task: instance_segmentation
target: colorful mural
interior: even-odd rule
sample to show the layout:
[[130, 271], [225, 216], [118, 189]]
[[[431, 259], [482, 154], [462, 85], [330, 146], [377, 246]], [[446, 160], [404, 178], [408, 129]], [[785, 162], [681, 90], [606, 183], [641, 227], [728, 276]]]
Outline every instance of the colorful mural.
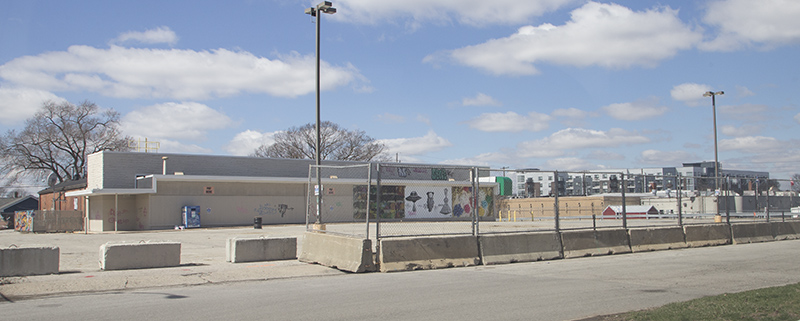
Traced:
[[15, 212], [15, 230], [22, 232], [33, 232], [34, 230], [33, 228], [35, 212], [32, 210], [25, 211], [19, 211]]
[[472, 187], [453, 187], [453, 217], [473, 216], [473, 211], [477, 210], [477, 217], [478, 216], [493, 216], [493, 190], [489, 187], [479, 188], [477, 209], [475, 207], [473, 199]]
[[[381, 219], [398, 219], [406, 217], [406, 212], [404, 202], [406, 188], [402, 186], [381, 186], [381, 197], [380, 204], [382, 211]], [[358, 185], [353, 187], [353, 197], [354, 219], [365, 219], [367, 211], [366, 207], [367, 201], [367, 185]], [[369, 194], [370, 202], [369, 214], [371, 218], [375, 218], [375, 213], [378, 206], [376, 202], [377, 198], [377, 188], [374, 186], [370, 186]]]

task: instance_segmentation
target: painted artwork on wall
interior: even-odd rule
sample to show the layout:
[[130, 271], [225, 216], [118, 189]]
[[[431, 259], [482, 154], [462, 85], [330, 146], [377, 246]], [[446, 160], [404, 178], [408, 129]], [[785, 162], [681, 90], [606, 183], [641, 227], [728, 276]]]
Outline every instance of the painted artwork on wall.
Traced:
[[493, 191], [491, 187], [479, 188], [478, 195], [478, 203], [476, 209], [473, 199], [472, 187], [453, 187], [453, 217], [470, 217], [477, 209], [477, 216], [493, 216]]
[[[404, 206], [405, 186], [381, 186], [381, 195], [380, 206], [382, 210], [382, 219], [400, 219], [406, 217], [406, 211]], [[367, 212], [366, 206], [367, 200], [367, 185], [358, 185], [353, 187], [353, 197], [354, 219], [364, 219]], [[378, 206], [377, 199], [377, 188], [374, 186], [370, 186], [369, 197], [370, 203], [369, 214], [371, 219], [375, 217], [376, 210]]]
[[412, 219], [415, 218], [441, 218], [452, 217], [451, 198], [451, 187], [417, 186], [407, 186], [405, 189], [405, 208], [406, 218]]
[[15, 225], [14, 230], [22, 232], [33, 232], [33, 222], [35, 214], [33, 210], [29, 210], [25, 211], [15, 211]]

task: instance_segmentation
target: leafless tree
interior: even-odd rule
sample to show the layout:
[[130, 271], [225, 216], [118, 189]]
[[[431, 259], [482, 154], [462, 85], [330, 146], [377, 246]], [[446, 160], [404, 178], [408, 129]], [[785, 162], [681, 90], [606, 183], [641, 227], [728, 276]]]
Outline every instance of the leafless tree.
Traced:
[[[366, 161], [377, 160], [386, 160], [386, 156], [381, 154], [385, 149], [385, 145], [368, 136], [364, 131], [352, 130], [347, 130], [329, 121], [325, 121], [320, 124], [320, 131], [321, 159], [326, 160]], [[261, 157], [302, 159], [315, 159], [316, 149], [316, 133], [315, 124], [311, 123], [298, 127], [294, 127], [274, 135], [275, 143], [270, 145], [262, 145], [255, 150], [252, 156]]]
[[86, 176], [86, 158], [89, 154], [101, 151], [130, 151], [129, 143], [133, 139], [122, 135], [119, 128], [120, 114], [113, 110], [102, 110], [96, 105], [88, 101], [75, 105], [68, 102], [58, 103], [50, 101], [44, 103], [42, 109], [31, 118], [26, 120], [24, 129], [17, 131], [11, 130], [0, 138], [0, 158], [3, 164], [0, 168], [7, 184], [17, 183], [26, 178], [35, 178], [39, 180], [53, 173], [60, 181], [76, 179]]

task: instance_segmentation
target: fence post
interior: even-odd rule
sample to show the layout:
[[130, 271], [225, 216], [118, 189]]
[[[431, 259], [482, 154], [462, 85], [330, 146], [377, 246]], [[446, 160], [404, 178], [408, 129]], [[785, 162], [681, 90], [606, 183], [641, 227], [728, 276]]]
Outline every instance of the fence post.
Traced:
[[627, 185], [625, 177], [625, 173], [621, 173], [622, 193], [622, 206], [623, 224], [623, 228], [627, 230], [627, 218], [626, 205], [626, 201], [625, 192], [627, 188]]
[[472, 184], [473, 213], [472, 217], [473, 221], [472, 223], [473, 227], [473, 235], [478, 237], [479, 231], [479, 207], [480, 203], [478, 199], [478, 195], [480, 195], [478, 191], [479, 187], [478, 176], [478, 170], [476, 166], [470, 169], [471, 184]]
[[551, 185], [551, 192], [554, 186], [555, 188], [554, 197], [554, 214], [555, 228], [556, 232], [560, 232], [559, 204], [558, 199], [559, 201], [559, 182], [558, 171], [554, 171], [554, 179]]
[[770, 199], [769, 195], [770, 193], [770, 189], [769, 184], [767, 184], [766, 193], [767, 194], [766, 199], [766, 208], [765, 210], [766, 222], [770, 222], [770, 210], [769, 212], [770, 204]]
[[366, 239], [369, 239], [369, 227], [370, 222], [369, 218], [370, 198], [371, 176], [371, 171], [372, 167], [371, 163], [367, 165], [367, 176], [366, 197], [367, 197], [366, 202], [366, 213], [365, 217], [366, 223]]
[[[381, 167], [381, 163], [376, 163], [377, 178], [376, 183], [376, 212], [375, 210], [376, 218], [376, 243], [380, 244], [379, 243], [381, 236], [380, 230], [381, 220], [380, 221], [381, 215], [381, 178], [382, 174]], [[367, 210], [367, 217], [369, 214], [369, 207]], [[370, 189], [366, 192], [371, 193]]]
[[728, 196], [727, 198], [726, 196], [726, 222], [729, 226], [730, 224], [730, 212], [729, 208], [730, 204], [729, 200], [730, 192], [730, 177], [729, 175], [726, 179], [726, 192]]
[[677, 195], [678, 217], [678, 223], [681, 228], [683, 226], [682, 215], [682, 192], [681, 188], [685, 181], [685, 179], [679, 177], [677, 180]]

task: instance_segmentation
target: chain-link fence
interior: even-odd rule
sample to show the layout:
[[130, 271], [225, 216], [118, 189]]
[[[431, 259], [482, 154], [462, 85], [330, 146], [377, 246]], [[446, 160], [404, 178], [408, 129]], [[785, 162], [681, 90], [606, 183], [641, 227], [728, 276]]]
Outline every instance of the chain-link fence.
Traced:
[[[586, 171], [582, 172], [496, 169], [481, 167], [438, 166], [393, 163], [374, 164], [344, 167], [320, 166], [318, 175], [315, 165], [310, 169], [308, 214], [309, 229], [325, 228], [330, 232], [378, 238], [435, 235], [468, 235], [585, 229], [679, 226], [695, 224], [781, 221], [800, 220], [800, 202], [793, 181], [751, 177], [685, 175], [677, 172]], [[317, 177], [321, 178], [322, 185], [321, 194], [317, 194]]]
[[[370, 234], [374, 235], [374, 226], [370, 227], [370, 220], [375, 218], [366, 215], [367, 209], [375, 206], [375, 201], [371, 199], [369, 191], [373, 188], [372, 167], [369, 163], [364, 165], [340, 166], [312, 165], [309, 170], [309, 179], [307, 192], [306, 223], [308, 230], [324, 230], [328, 232], [369, 238]], [[357, 222], [362, 224], [352, 224]]]

